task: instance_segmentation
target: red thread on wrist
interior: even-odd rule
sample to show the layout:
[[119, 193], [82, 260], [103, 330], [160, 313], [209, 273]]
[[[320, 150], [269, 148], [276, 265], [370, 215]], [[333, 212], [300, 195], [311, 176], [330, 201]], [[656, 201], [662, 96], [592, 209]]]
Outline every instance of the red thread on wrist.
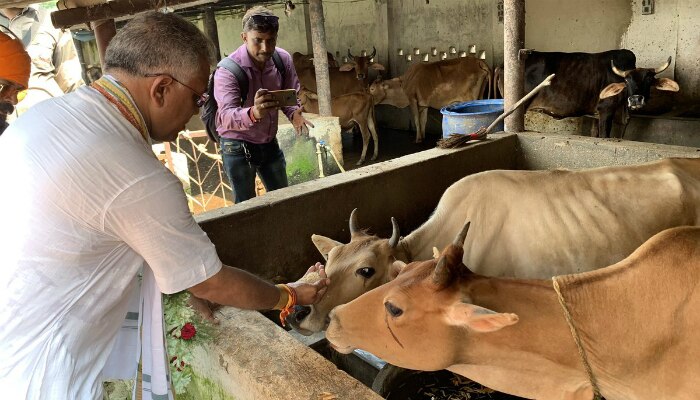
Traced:
[[289, 296], [288, 301], [285, 307], [281, 310], [280, 315], [280, 320], [283, 327], [286, 326], [285, 320], [288, 315], [292, 312], [292, 309], [297, 302], [297, 295], [295, 290], [287, 285], [281, 285], [287, 292]]

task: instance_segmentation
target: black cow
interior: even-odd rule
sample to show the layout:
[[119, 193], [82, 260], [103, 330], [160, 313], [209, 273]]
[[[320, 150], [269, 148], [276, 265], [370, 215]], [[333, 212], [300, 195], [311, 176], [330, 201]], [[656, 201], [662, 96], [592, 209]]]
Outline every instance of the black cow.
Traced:
[[[625, 127], [629, 119], [629, 110], [641, 109], [649, 98], [652, 85], [660, 90], [679, 91], [679, 85], [669, 78], [658, 78], [654, 77], [670, 66], [671, 58], [660, 68], [636, 68], [636, 57], [630, 50], [622, 49], [597, 53], [575, 53], [527, 51], [525, 62], [525, 92], [530, 91], [552, 73], [557, 74], [551, 85], [542, 89], [528, 104], [528, 110], [543, 112], [555, 118], [574, 117], [598, 113], [599, 118], [597, 135], [610, 137], [613, 118], [618, 108], [622, 113], [622, 119]], [[498, 81], [499, 90], [503, 91], [502, 83]]]

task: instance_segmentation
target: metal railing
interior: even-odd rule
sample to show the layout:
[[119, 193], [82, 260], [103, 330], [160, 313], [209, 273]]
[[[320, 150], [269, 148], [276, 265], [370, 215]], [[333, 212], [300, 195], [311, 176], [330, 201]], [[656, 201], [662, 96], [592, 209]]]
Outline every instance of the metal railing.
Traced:
[[226, 175], [224, 171], [218, 144], [209, 139], [205, 131], [186, 131], [181, 132], [175, 142], [164, 142], [164, 153], [158, 156], [165, 164], [183, 183], [191, 212], [195, 214], [233, 205], [232, 189], [228, 183]]

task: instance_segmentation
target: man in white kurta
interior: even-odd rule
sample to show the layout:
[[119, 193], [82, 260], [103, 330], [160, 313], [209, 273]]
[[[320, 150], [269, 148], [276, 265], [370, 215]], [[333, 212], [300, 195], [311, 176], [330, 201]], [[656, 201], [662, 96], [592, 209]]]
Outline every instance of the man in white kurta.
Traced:
[[[168, 37], [153, 38], [169, 51], [177, 53], [177, 46], [202, 46], [202, 34], [178, 16], [150, 13], [132, 20], [122, 35], [132, 37], [130, 42], [117, 35], [108, 49], [107, 67], [112, 60], [113, 80], [137, 111], [129, 115], [93, 87], [83, 87], [74, 93], [40, 103], [23, 115], [0, 138], [0, 181], [4, 190], [0, 200], [0, 380], [0, 391], [6, 399], [102, 399], [102, 371], [126, 312], [137, 274], [141, 267], [150, 268], [161, 293], [172, 293], [187, 289], [201, 298], [242, 308], [272, 308], [282, 300], [283, 290], [235, 268], [222, 266], [214, 247], [189, 212], [180, 181], [155, 158], [148, 139], [170, 140], [196, 110], [191, 87], [205, 91], [209, 64], [200, 55], [196, 73], [185, 80], [186, 69], [170, 68], [179, 80], [166, 73], [146, 77], [119, 66], [119, 51], [144, 51], [133, 46], [133, 40], [155, 25], [162, 25], [164, 30], [185, 30], [188, 40], [168, 46]], [[314, 285], [295, 285], [300, 304], [316, 302], [327, 281]], [[160, 128], [171, 122], [172, 128]]]

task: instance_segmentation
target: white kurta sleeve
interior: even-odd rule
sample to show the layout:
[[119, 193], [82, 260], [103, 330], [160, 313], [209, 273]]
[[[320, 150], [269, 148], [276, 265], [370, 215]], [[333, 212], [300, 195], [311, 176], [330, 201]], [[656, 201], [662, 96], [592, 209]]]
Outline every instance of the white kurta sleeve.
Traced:
[[168, 294], [189, 288], [211, 277], [221, 269], [222, 264], [211, 241], [195, 221], [188, 208], [182, 186], [178, 179], [165, 170], [160, 170], [146, 176], [124, 189], [105, 209], [103, 223], [105, 232], [124, 242], [137, 253], [143, 257], [152, 270], [161, 291]]

